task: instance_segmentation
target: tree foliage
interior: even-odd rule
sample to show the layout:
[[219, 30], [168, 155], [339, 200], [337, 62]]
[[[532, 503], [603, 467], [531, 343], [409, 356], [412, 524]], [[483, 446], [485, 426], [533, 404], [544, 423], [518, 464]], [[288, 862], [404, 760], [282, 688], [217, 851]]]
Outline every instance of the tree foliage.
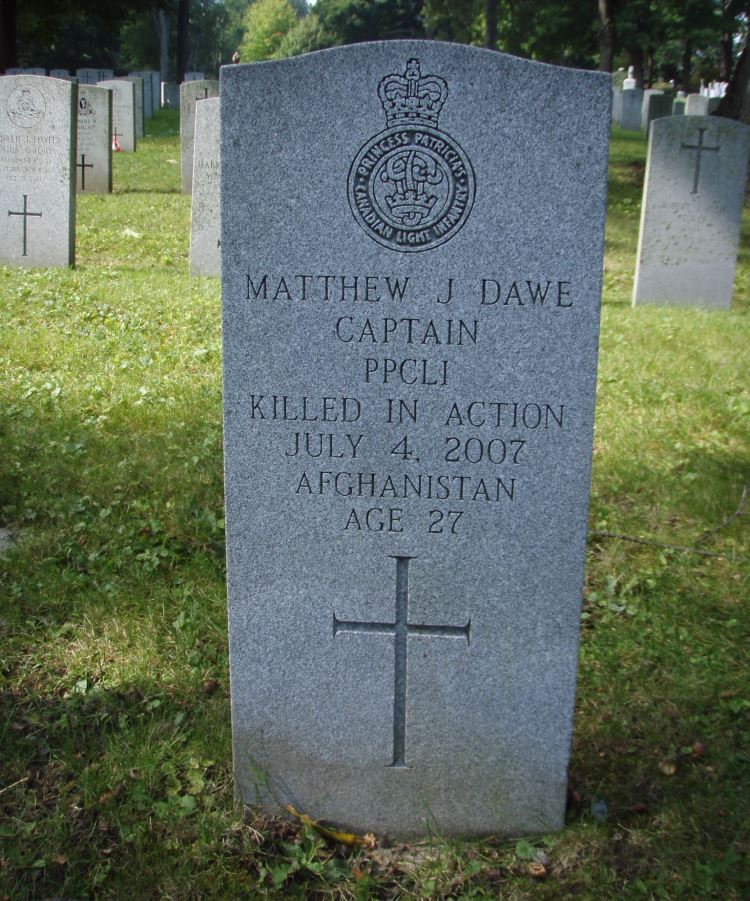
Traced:
[[287, 0], [256, 0], [248, 8], [244, 18], [244, 36], [239, 49], [240, 57], [243, 62], [258, 61], [271, 59], [277, 52], [285, 36], [297, 23], [298, 14]]
[[333, 46], [337, 43], [335, 35], [325, 29], [319, 17], [314, 11], [299, 19], [293, 28], [285, 35], [274, 56], [280, 58], [294, 56], [327, 48]]
[[404, 38], [419, 38], [425, 36], [424, 27], [421, 14], [424, 0], [319, 0], [314, 9], [324, 28], [334, 36], [337, 44], [345, 44], [369, 41]]

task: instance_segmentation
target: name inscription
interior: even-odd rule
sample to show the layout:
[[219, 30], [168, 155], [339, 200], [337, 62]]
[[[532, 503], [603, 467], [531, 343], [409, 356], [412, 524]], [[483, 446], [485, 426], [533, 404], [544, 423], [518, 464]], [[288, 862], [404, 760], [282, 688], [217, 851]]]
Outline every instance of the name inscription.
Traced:
[[[575, 414], [561, 397], [465, 396], [461, 386], [462, 359], [482, 347], [506, 310], [547, 319], [566, 315], [577, 303], [574, 283], [560, 276], [486, 274], [475, 278], [447, 277], [438, 289], [421, 286], [410, 276], [361, 274], [246, 272], [242, 291], [249, 312], [257, 305], [282, 305], [315, 315], [332, 352], [353, 356], [360, 387], [345, 395], [303, 395], [279, 386], [272, 394], [250, 389], [236, 401], [244, 418], [260, 428], [278, 430], [278, 459], [289, 467], [289, 494], [301, 499], [332, 498], [339, 517], [338, 527], [346, 533], [402, 533], [413, 529], [440, 536], [457, 536], [471, 527], [471, 511], [479, 505], [501, 505], [509, 511], [523, 496], [525, 472], [544, 463], [545, 451], [575, 424]], [[392, 387], [394, 396], [367, 393], [373, 385]]]

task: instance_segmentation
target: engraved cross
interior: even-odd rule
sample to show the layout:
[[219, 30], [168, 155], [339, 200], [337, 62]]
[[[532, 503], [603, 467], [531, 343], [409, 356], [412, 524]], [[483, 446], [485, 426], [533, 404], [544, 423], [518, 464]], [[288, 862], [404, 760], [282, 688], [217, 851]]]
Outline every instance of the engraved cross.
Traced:
[[720, 145], [713, 147], [704, 145], [703, 140], [707, 127], [699, 128], [699, 135], [698, 144], [694, 145], [690, 145], [683, 142], [680, 149], [697, 150], [696, 158], [693, 187], [691, 194], [697, 194], [700, 174], [701, 156], [703, 152], [718, 152], [720, 149]]
[[198, 100], [204, 99], [208, 99], [208, 88], [204, 86], [204, 93], [203, 97], [196, 95], [195, 99]]
[[85, 164], [85, 154], [81, 154], [81, 160], [77, 165], [76, 163], [76, 168], [81, 169], [81, 189], [85, 191], [85, 168], [94, 168], [93, 164]]
[[463, 626], [416, 624], [409, 623], [408, 612], [409, 588], [408, 581], [409, 557], [395, 556], [396, 564], [396, 611], [395, 622], [387, 623], [372, 621], [352, 621], [340, 620], [333, 612], [333, 631], [334, 637], [341, 632], [358, 632], [394, 636], [395, 663], [394, 668], [393, 737], [393, 761], [388, 767], [406, 769], [406, 717], [408, 637], [426, 635], [439, 637], [464, 638], [470, 644], [471, 619]]
[[23, 216], [23, 250], [22, 255], [27, 256], [27, 220], [29, 216], [41, 218], [43, 216], [42, 212], [32, 212], [28, 211], [28, 202], [27, 204], [28, 195], [23, 195], [23, 211], [8, 211], [9, 216]]

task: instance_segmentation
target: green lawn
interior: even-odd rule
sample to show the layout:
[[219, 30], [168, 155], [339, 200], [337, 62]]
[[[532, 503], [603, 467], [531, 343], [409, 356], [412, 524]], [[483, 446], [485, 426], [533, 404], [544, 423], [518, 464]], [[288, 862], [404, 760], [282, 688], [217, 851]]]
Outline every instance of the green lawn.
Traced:
[[[219, 282], [187, 277], [189, 199], [179, 194], [179, 149], [176, 114], [161, 111], [136, 155], [115, 155], [115, 195], [79, 197], [76, 270], [0, 270], [0, 524], [12, 528], [17, 541], [0, 563], [0, 753], [0, 898], [298, 898], [741, 899], [750, 897], [750, 744], [748, 505], [734, 517], [750, 477], [750, 215], [746, 215], [732, 312], [707, 313], [681, 308], [629, 308], [646, 146], [641, 136], [616, 131], [612, 140], [597, 419], [579, 684], [567, 826], [561, 833], [533, 839], [411, 845], [350, 852], [305, 825], [240, 816], [232, 800], [223, 538]], [[611, 537], [624, 534], [656, 545]]]

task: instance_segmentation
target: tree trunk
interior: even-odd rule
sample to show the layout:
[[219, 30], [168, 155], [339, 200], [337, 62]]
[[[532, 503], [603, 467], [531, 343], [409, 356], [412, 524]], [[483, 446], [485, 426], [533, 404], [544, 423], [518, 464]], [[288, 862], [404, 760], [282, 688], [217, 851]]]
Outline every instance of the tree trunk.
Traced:
[[0, 70], [3, 70], [17, 66], [17, 55], [16, 0], [0, 0]]
[[634, 70], [634, 78], [638, 87], [644, 87], [644, 54], [641, 47], [634, 47], [629, 50], [630, 64]]
[[743, 50], [729, 84], [726, 95], [721, 101], [714, 115], [734, 119], [744, 123], [750, 125], [750, 57], [747, 44]]
[[183, 82], [187, 67], [188, 51], [189, 11], [189, 0], [179, 0], [178, 5], [177, 38], [177, 80], [178, 84]]
[[612, 15], [612, 5], [611, 0], [598, 0], [598, 5], [600, 24], [599, 46], [600, 50], [599, 71], [611, 72], [613, 64], [615, 41], [615, 26], [614, 19]]
[[492, 49], [497, 50], [497, 35], [498, 7], [497, 0], [485, 0], [485, 47]]
[[682, 89], [686, 94], [690, 92], [690, 81], [692, 66], [692, 45], [690, 40], [686, 38], [683, 49], [682, 72]]
[[168, 15], [163, 9], [158, 9], [158, 28], [160, 52], [160, 77], [162, 81], [169, 81], [169, 47], [170, 21]]
[[726, 33], [722, 35], [720, 42], [720, 80], [727, 82], [731, 79], [733, 59], [733, 48], [732, 35]]

